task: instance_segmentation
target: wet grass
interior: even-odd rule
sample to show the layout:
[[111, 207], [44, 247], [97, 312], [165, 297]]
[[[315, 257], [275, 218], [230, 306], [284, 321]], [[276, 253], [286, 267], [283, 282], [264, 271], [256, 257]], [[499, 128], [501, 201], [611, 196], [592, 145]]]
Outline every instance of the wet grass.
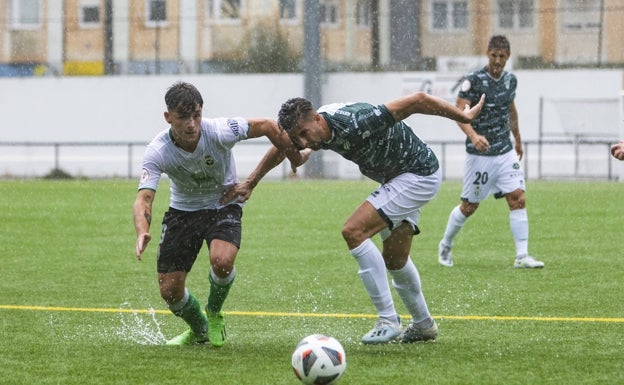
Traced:
[[[180, 320], [168, 313], [159, 297], [155, 275], [155, 253], [160, 219], [167, 205], [168, 188], [162, 184], [157, 195], [152, 233], [154, 238], [142, 262], [135, 261], [131, 208], [136, 192], [136, 181], [0, 181], [0, 339], [0, 382], [8, 384], [298, 384], [290, 367], [290, 352], [306, 334], [325, 333], [339, 338], [347, 352], [348, 369], [340, 384], [526, 384], [608, 384], [624, 382], [622, 359], [624, 327], [622, 223], [624, 216], [624, 183], [531, 182], [526, 193], [531, 227], [530, 253], [547, 263], [545, 269], [533, 271], [515, 270], [507, 210], [503, 201], [486, 200], [458, 237], [454, 250], [455, 268], [439, 267], [435, 253], [449, 213], [458, 200], [460, 183], [445, 182], [437, 198], [423, 209], [420, 226], [423, 233], [415, 238], [411, 254], [420, 271], [427, 300], [441, 330], [437, 343], [367, 347], [357, 341], [374, 323], [374, 312], [356, 274], [357, 268], [341, 239], [340, 228], [347, 217], [376, 186], [366, 181], [312, 181], [262, 182], [245, 208], [243, 244], [237, 261], [238, 277], [227, 304], [229, 341], [221, 350], [209, 347], [171, 348], [159, 344], [185, 329]], [[199, 298], [206, 299], [208, 262], [204, 250], [190, 276], [188, 286]], [[398, 311], [406, 313], [399, 300]]]

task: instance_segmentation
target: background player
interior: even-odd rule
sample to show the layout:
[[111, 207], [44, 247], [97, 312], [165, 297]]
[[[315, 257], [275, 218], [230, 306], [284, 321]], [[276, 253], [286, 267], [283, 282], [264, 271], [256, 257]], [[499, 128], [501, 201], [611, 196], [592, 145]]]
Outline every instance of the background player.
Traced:
[[[528, 255], [528, 243], [529, 227], [524, 195], [525, 185], [524, 176], [520, 162], [523, 155], [523, 150], [518, 121], [518, 114], [514, 101], [517, 84], [516, 76], [504, 70], [505, 65], [510, 56], [510, 44], [505, 36], [492, 36], [487, 47], [488, 65], [480, 70], [465, 76], [457, 100], [457, 106], [474, 105], [482, 94], [486, 94], [486, 101], [481, 113], [471, 124], [458, 122], [459, 126], [466, 135], [466, 159], [464, 167], [463, 187], [461, 195], [461, 203], [451, 211], [443, 238], [439, 244], [438, 259], [440, 264], [449, 267], [453, 266], [452, 252], [453, 240], [468, 219], [477, 209], [481, 201], [493, 193], [497, 199], [505, 197], [510, 210], [509, 219], [515, 245], [516, 256], [514, 268], [541, 268], [545, 264]], [[515, 144], [511, 142], [510, 131], [514, 138]]]

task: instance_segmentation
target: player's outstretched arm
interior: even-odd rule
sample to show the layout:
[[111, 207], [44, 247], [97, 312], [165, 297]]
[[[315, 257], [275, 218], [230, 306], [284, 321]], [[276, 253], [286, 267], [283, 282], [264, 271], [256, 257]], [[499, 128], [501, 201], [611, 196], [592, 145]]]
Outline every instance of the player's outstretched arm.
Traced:
[[141, 257], [151, 239], [151, 236], [149, 232], [152, 216], [152, 205], [155, 195], [155, 191], [148, 189], [143, 189], [138, 192], [137, 197], [133, 206], [134, 222], [137, 238], [135, 248], [137, 260], [141, 261]]
[[421, 92], [418, 92], [396, 99], [385, 104], [394, 117], [397, 122], [415, 114], [435, 115], [447, 118], [462, 123], [469, 123], [478, 116], [483, 106], [485, 99], [485, 95], [483, 95], [478, 103], [474, 106], [467, 105], [462, 109], [440, 98]]
[[[285, 158], [285, 154], [276, 147], [272, 146], [263, 157], [254, 170], [250, 174], [245, 181], [232, 186], [224, 193], [220, 201], [221, 204], [226, 204], [234, 201], [239, 202], [244, 202], [249, 199], [253, 190], [264, 176], [271, 170], [282, 162]], [[309, 158], [311, 151], [312, 150], [307, 149], [300, 151], [300, 155], [304, 162]], [[293, 167], [293, 172], [297, 170]]]
[[264, 136], [270, 139], [273, 145], [267, 152], [254, 170], [244, 182], [235, 185], [231, 187], [225, 192], [220, 200], [220, 204], [226, 204], [235, 201], [240, 202], [244, 202], [249, 199], [252, 191], [262, 178], [271, 170], [277, 166], [287, 157], [290, 161], [293, 172], [296, 172], [296, 168], [306, 162], [309, 158], [310, 154], [310, 150], [305, 150], [299, 151], [294, 145], [284, 130], [280, 128], [275, 120], [266, 118], [248, 118], [249, 126], [248, 138], [254, 138]]
[[280, 128], [275, 120], [267, 118], [253, 118], [248, 119], [249, 125], [249, 130], [248, 137], [253, 138], [262, 136], [266, 136], [276, 148], [288, 158], [294, 171], [296, 171], [296, 168], [306, 162], [310, 155], [305, 156], [305, 153], [301, 152], [297, 149], [289, 138], [285, 131]]

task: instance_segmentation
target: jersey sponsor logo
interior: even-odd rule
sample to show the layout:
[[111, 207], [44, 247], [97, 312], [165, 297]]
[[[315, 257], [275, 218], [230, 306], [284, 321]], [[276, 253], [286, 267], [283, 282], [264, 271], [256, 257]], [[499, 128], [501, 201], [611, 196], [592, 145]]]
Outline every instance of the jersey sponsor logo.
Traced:
[[233, 119], [228, 119], [227, 122], [227, 124], [234, 134], [235, 136], [239, 136], [240, 134], [240, 128], [237, 121]]
[[351, 113], [347, 111], [342, 110], [339, 110], [335, 111], [335, 114], [338, 115], [351, 116]]
[[150, 175], [149, 171], [145, 168], [143, 168], [141, 174], [140, 178], [140, 182], [143, 183], [147, 181], [149, 179]]

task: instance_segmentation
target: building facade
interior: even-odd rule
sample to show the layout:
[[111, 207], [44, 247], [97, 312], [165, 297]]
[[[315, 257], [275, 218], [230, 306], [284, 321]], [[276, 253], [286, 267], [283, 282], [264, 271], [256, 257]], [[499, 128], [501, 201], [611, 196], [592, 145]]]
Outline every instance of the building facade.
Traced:
[[[304, 14], [308, 0], [0, 0], [0, 76], [198, 73], [223, 71], [225, 63], [249, 61], [249, 72], [253, 72], [250, 44], [265, 35], [277, 33], [279, 38], [274, 45], [285, 45], [295, 57], [301, 58], [304, 47]], [[598, 66], [624, 67], [624, 40], [620, 37], [624, 26], [624, 0], [318, 0], [321, 54], [328, 68], [365, 70], [376, 69], [400, 70], [435, 69], [453, 62], [447, 58], [478, 57], [484, 55], [489, 37], [494, 34], [504, 34], [511, 40], [514, 67]]]

